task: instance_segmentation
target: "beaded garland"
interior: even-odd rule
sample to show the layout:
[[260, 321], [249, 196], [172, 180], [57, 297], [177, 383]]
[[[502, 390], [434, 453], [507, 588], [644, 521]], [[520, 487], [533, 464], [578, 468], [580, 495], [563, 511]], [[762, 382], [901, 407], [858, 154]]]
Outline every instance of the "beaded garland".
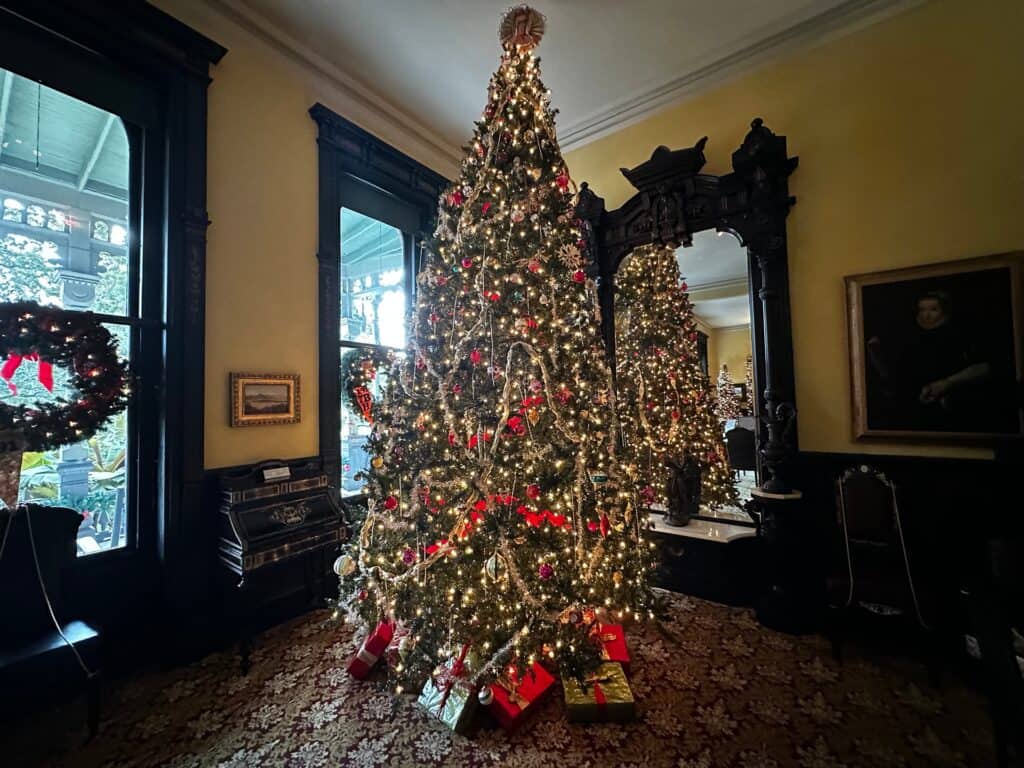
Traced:
[[69, 383], [78, 393], [74, 400], [58, 397], [52, 402], [37, 402], [31, 405], [10, 405], [0, 401], [0, 431], [17, 431], [24, 435], [27, 451], [44, 451], [79, 442], [92, 436], [116, 414], [127, 407], [130, 376], [126, 363], [118, 357], [116, 340], [92, 313], [73, 312], [32, 302], [0, 303], [0, 362], [16, 357], [31, 359], [38, 355], [38, 361], [70, 369]]

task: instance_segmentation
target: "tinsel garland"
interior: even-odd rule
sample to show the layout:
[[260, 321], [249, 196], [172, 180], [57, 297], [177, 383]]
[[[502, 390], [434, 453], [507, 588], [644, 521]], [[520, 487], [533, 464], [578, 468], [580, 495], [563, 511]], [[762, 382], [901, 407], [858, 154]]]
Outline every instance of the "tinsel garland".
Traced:
[[126, 363], [118, 357], [116, 340], [92, 313], [74, 312], [30, 302], [0, 304], [0, 362], [19, 357], [29, 360], [28, 365], [45, 363], [70, 369], [69, 385], [78, 392], [75, 400], [58, 397], [54, 401], [15, 406], [0, 402], [0, 431], [16, 431], [24, 434], [27, 450], [45, 451], [89, 439], [115, 415], [127, 407], [130, 376]]

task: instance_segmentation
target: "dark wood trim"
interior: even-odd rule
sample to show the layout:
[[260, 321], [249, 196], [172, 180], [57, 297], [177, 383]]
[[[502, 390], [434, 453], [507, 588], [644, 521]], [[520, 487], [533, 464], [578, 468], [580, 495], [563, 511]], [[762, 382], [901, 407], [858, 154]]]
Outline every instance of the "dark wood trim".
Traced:
[[798, 159], [787, 156], [786, 139], [771, 132], [758, 117], [732, 158], [733, 172], [722, 176], [703, 175], [705, 137], [689, 148], [672, 151], [661, 145], [647, 162], [622, 172], [638, 192], [618, 209], [607, 211], [603, 200], [582, 183], [577, 210], [591, 257], [589, 271], [597, 280], [603, 333], [614, 376], [615, 362], [614, 278], [621, 262], [635, 249], [643, 245], [690, 246], [693, 233], [711, 229], [735, 235], [747, 249], [751, 294], [751, 316], [755, 387], [761, 395], [754, 401], [762, 469], [762, 488], [775, 494], [791, 491], [797, 444], [795, 393], [786, 242], [786, 217], [795, 200], [788, 192], [788, 177], [797, 167]]
[[335, 494], [339, 494], [341, 469], [339, 393], [340, 339], [339, 319], [340, 305], [340, 211], [343, 206], [359, 211], [361, 190], [368, 196], [388, 195], [399, 205], [413, 212], [419, 228], [414, 232], [406, 232], [406, 267], [409, 289], [413, 287], [419, 246], [432, 232], [438, 197], [449, 182], [445, 178], [318, 103], [309, 110], [318, 127], [318, 214], [319, 228], [318, 247], [319, 407], [319, 453]]
[[218, 62], [227, 50], [146, 2], [84, 3], [71, 0], [0, 0], [0, 64], [123, 116], [131, 124], [133, 176], [139, 186], [141, 210], [131, 212], [142, 255], [143, 320], [133, 328], [133, 360], [141, 379], [135, 394], [134, 410], [160, 416], [142, 427], [137, 454], [137, 501], [141, 513], [136, 550], [84, 559], [76, 586], [76, 601], [85, 612], [136, 633], [140, 610], [149, 615], [187, 616], [195, 614], [209, 592], [206, 525], [202, 499], [204, 472], [205, 280], [206, 236], [206, 143], [209, 64]]

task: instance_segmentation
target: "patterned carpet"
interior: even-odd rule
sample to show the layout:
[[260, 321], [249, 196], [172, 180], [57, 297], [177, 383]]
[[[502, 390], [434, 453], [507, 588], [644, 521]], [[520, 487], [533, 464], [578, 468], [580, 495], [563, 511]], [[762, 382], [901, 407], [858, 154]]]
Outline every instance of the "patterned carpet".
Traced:
[[[993, 766], [990, 731], [983, 703], [976, 694], [951, 684], [939, 693], [928, 686], [922, 665], [903, 660], [866, 661], [849, 652], [842, 667], [832, 661], [827, 641], [821, 637], [793, 638], [760, 628], [749, 611], [673, 596], [670, 628], [680, 639], [674, 642], [651, 626], [628, 631], [633, 660], [632, 686], [638, 703], [637, 721], [626, 725], [572, 725], [565, 720], [560, 690], [512, 737], [486, 723], [470, 738], [455, 736], [418, 709], [410, 696], [396, 700], [373, 684], [354, 681], [343, 667], [353, 648], [350, 628], [327, 624], [325, 613], [304, 616], [262, 635], [249, 677], [239, 677], [234, 655], [216, 653], [189, 667], [140, 677], [114, 687], [107, 696], [100, 738], [82, 748], [82, 731], [60, 735], [52, 728], [57, 716], [39, 721], [3, 745], [3, 765], [23, 765], [196, 767], [201, 766], [491, 766], [537, 768], [556, 766], [627, 766], [687, 768], [966, 766]], [[78, 708], [59, 721], [80, 724]]]

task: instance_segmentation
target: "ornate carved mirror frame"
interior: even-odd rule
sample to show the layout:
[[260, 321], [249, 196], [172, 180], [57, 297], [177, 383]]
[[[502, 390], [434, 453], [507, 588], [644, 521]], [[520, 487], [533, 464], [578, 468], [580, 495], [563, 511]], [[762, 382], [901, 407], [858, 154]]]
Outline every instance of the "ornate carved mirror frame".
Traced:
[[582, 183], [577, 211], [592, 258], [589, 271], [597, 280], [603, 332], [613, 372], [615, 367], [615, 276], [623, 260], [637, 248], [648, 245], [691, 246], [693, 233], [708, 230], [731, 233], [747, 249], [755, 391], [755, 416], [761, 468], [761, 490], [775, 494], [789, 493], [797, 447], [796, 413], [787, 255], [786, 218], [796, 199], [788, 193], [788, 178], [799, 162], [787, 156], [785, 137], [776, 135], [755, 118], [741, 146], [732, 155], [733, 172], [720, 176], [703, 174], [705, 137], [690, 148], [672, 151], [660, 145], [648, 161], [632, 169], [620, 170], [638, 192], [617, 210], [606, 210], [604, 200]]

